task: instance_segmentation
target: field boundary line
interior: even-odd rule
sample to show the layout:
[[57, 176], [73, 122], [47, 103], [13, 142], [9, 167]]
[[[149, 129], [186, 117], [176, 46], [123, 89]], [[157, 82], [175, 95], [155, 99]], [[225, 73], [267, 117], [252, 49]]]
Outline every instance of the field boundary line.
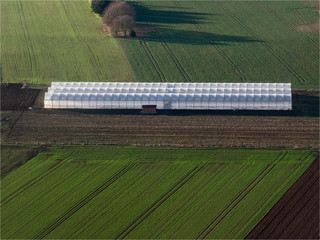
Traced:
[[280, 161], [287, 155], [287, 151], [284, 151], [275, 159], [273, 163], [268, 164], [258, 176], [253, 179], [245, 188], [244, 190], [240, 191], [240, 192], [222, 211], [196, 238], [197, 239], [205, 239], [217, 226], [241, 201], [263, 180], [271, 171], [277, 164]]
[[29, 181], [22, 186], [18, 188], [15, 192], [12, 193], [2, 200], [1, 205], [1, 206], [5, 205], [9, 202], [14, 198], [20, 195], [21, 193], [41, 180], [46, 177], [53, 172], [58, 168], [63, 165], [66, 161], [70, 159], [71, 158], [67, 158], [61, 161], [56, 161], [58, 162], [52, 165], [54, 166], [51, 166], [44, 172], [38, 176]]
[[[256, 2], [259, 3], [261, 5], [270, 12], [274, 14], [275, 16], [279, 18], [294, 30], [296, 30], [296, 27], [292, 24], [289, 22], [279, 14], [278, 14], [276, 10], [275, 10], [269, 6], [268, 6], [263, 2], [260, 0]], [[304, 32], [302, 32], [303, 34], [314, 46], [319, 47], [319, 44], [316, 42], [308, 35]], [[293, 9], [294, 12], [297, 9]], [[308, 24], [310, 23], [305, 23]], [[313, 28], [312, 26], [311, 28]]]
[[201, 170], [208, 164], [202, 163], [190, 171], [172, 187], [164, 194], [157, 200], [139, 216], [121, 233], [114, 239], [123, 239], [127, 236], [138, 226], [149, 216], [157, 209], [167, 200], [176, 192], [183, 186]]
[[260, 42], [276, 59], [283, 64], [288, 71], [293, 75], [295, 76], [298, 81], [303, 83], [307, 81], [299, 74], [299, 73], [295, 71], [291, 65], [284, 59], [279, 55], [277, 53], [271, 46], [262, 39], [253, 31], [244, 23], [235, 15], [229, 10], [219, 1], [214, 1], [217, 3], [231, 16], [235, 19], [236, 23], [237, 22], [244, 28], [253, 36], [260, 41]]
[[[230, 56], [229, 56], [223, 51], [221, 47], [215, 44], [208, 36], [205, 30], [198, 24], [194, 23], [193, 25], [197, 28], [198, 31], [202, 34], [205, 39], [207, 39], [211, 46], [213, 46], [218, 52], [229, 64], [235, 72], [240, 78], [242, 82], [247, 82], [247, 78], [243, 72], [239, 69]], [[185, 11], [178, 1], [174, 0], [173, 0], [174, 4], [178, 7], [180, 11], [185, 12]]]
[[127, 165], [114, 174], [114, 175], [86, 196], [83, 198], [71, 208], [64, 213], [43, 230], [35, 237], [33, 238], [38, 239], [42, 239], [44, 238], [55, 229], [59, 226], [65, 221], [94, 198], [107, 188], [127, 172], [135, 166], [135, 165], [136, 164], [132, 163]]
[[183, 67], [181, 63], [172, 50], [161, 36], [156, 28], [150, 21], [149, 23], [150, 27], [151, 25], [155, 31], [155, 34], [158, 39], [159, 39], [161, 44], [164, 48], [170, 57], [171, 58], [186, 82], [192, 82], [192, 80], [189, 75]]
[[148, 47], [144, 39], [140, 38], [139, 37], [139, 41], [141, 45], [148, 57], [150, 61], [157, 73], [161, 82], [167, 82], [167, 80], [164, 74], [156, 60]]

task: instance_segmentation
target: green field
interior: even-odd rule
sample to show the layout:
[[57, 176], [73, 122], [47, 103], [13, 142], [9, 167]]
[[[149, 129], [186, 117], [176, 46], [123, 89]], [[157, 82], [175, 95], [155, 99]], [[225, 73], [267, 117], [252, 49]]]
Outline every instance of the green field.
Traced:
[[20, 82], [26, 80], [33, 83], [48, 84], [52, 81], [143, 81], [151, 82], [162, 81], [181, 82], [185, 81], [202, 82], [291, 82], [294, 89], [319, 89], [319, 34], [315, 32], [298, 32], [295, 27], [316, 23], [319, 19], [317, 3], [312, 1], [197, 1], [134, 1], [139, 23], [150, 29], [143, 36], [133, 39], [112, 39], [102, 32], [102, 23], [90, 10], [89, 1], [3, 1], [1, 10], [2, 42], [1, 50], [2, 78], [4, 82]]
[[2, 238], [65, 238], [89, 238], [93, 239], [104, 238], [180, 238], [243, 238], [259, 221], [313, 161], [315, 157], [315, 152], [304, 150], [287, 150], [213, 149], [123, 147], [53, 147], [37, 156], [2, 180], [1, 205]]
[[91, 11], [88, 1], [53, 1], [1, 1], [1, 58], [2, 80], [5, 82], [20, 82], [27, 81], [32, 83], [49, 85], [53, 81], [136, 81], [134, 75], [123, 51], [116, 39], [109, 37], [102, 32], [102, 23]]
[[294, 89], [319, 89], [319, 34], [315, 32], [296, 32], [296, 27], [317, 22], [319, 18], [318, 8], [311, 8], [317, 3], [313, 2], [289, 1], [188, 1], [137, 1], [138, 21], [154, 28], [148, 35], [141, 37], [139, 41], [125, 40], [120, 40], [137, 78], [141, 81], [153, 81], [158, 78], [163, 81], [226, 82], [291, 82]]

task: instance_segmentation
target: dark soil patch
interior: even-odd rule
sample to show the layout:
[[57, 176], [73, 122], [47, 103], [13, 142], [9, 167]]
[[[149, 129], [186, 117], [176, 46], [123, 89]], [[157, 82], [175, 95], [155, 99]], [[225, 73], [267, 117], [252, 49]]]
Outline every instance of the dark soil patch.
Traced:
[[1, 84], [1, 110], [25, 110], [29, 108], [33, 103], [38, 95], [40, 91], [41, 90], [26, 87], [22, 84], [2, 83]]
[[319, 239], [319, 156], [302, 176], [298, 180], [287, 192], [270, 211], [250, 233], [245, 239]]

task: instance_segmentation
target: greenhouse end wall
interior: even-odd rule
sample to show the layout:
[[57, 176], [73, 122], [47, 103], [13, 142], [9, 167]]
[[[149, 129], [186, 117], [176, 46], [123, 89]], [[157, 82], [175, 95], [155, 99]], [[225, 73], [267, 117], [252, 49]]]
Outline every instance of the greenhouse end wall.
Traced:
[[62, 83], [53, 82], [47, 93], [45, 94], [44, 107], [51, 109], [142, 109], [142, 105], [155, 105], [157, 109], [176, 110], [246, 110], [292, 110], [292, 105], [291, 84], [283, 83], [252, 83], [248, 84], [240, 83], [75, 83], [77, 82], [70, 83], [66, 82]]

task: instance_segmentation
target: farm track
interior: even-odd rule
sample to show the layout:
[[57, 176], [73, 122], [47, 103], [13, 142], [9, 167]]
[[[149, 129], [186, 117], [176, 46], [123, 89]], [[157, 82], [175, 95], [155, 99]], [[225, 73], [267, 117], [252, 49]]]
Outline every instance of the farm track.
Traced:
[[22, 1], [20, 0], [17, 3], [18, 7], [17, 8], [19, 17], [21, 22], [21, 26], [23, 30], [23, 33], [24, 37], [28, 52], [28, 56], [30, 63], [31, 71], [34, 76], [35, 74], [36, 64], [37, 64], [33, 47], [31, 43], [32, 43], [30, 36], [30, 34], [26, 24], [26, 20], [25, 15], [23, 10]]
[[222, 4], [222, 3], [218, 1], [215, 3], [217, 3], [237, 22], [244, 28], [254, 37], [258, 40], [259, 40], [262, 45], [280, 62], [285, 66], [285, 67], [299, 82], [303, 83], [307, 82], [306, 81], [299, 73], [295, 71], [293, 67], [275, 51], [268, 43], [261, 38], [252, 30], [242, 21], [235, 15]]
[[[315, 28], [314, 27], [301, 13], [298, 8], [294, 8], [296, 9], [293, 9], [294, 13], [307, 25], [308, 25], [316, 32], [319, 30]], [[318, 43], [317, 46], [319, 47]]]
[[319, 191], [319, 155], [318, 157], [305, 172], [283, 196], [268, 213], [248, 235], [245, 239], [313, 239], [317, 239], [319, 236], [319, 197], [318, 199]]
[[8, 203], [13, 199], [20, 195], [27, 189], [32, 186], [52, 173], [60, 167], [61, 167], [63, 163], [67, 161], [69, 159], [65, 159], [62, 161], [58, 161], [52, 166], [38, 176], [29, 181], [22, 186], [17, 189], [16, 191], [9, 195], [5, 198], [2, 199], [1, 204], [2, 207], [6, 205]]
[[[296, 26], [295, 26], [289, 22], [273, 9], [265, 4], [265, 3], [261, 1], [257, 1], [257, 3], [258, 3], [262, 6], [267, 10], [273, 14], [277, 17], [279, 18], [294, 30], [296, 30]], [[319, 44], [310, 37], [307, 33], [303, 32], [305, 34], [303, 34], [315, 47], [319, 48]], [[309, 25], [311, 23], [309, 23], [305, 21], [304, 22]], [[294, 13], [295, 12], [298, 10], [294, 9]], [[302, 15], [302, 19], [304, 19]], [[298, 16], [301, 18], [299, 15]]]
[[242, 200], [264, 179], [271, 171], [276, 165], [279, 161], [280, 161], [287, 155], [287, 151], [284, 151], [273, 163], [268, 165], [250, 184], [246, 186], [244, 190], [239, 193], [222, 211], [205, 229], [200, 233], [196, 239], [205, 239], [218, 225]]
[[42, 239], [46, 237], [46, 236], [60, 225], [75, 213], [103, 191], [112, 184], [123, 175], [135, 166], [135, 164], [129, 164], [120, 170], [110, 178], [92, 192], [79, 201], [77, 204], [67, 211], [61, 216], [48, 226], [39, 233], [35, 238], [36, 239]]
[[140, 44], [147, 55], [149, 59], [157, 73], [161, 82], [167, 82], [167, 80], [164, 74], [156, 60], [148, 47], [144, 39], [140, 38], [139, 39]]
[[187, 82], [192, 82], [192, 80], [186, 71], [183, 67], [181, 63], [172, 50], [161, 36], [159, 33], [159, 31], [154, 27], [153, 26], [152, 23], [148, 23], [154, 28], [152, 29], [155, 29], [155, 33], [161, 44], [170, 57], [173, 61], [175, 65], [183, 77], [184, 81]]
[[155, 211], [168, 199], [183, 186], [193, 177], [207, 165], [205, 164], [201, 164], [199, 165], [189, 172], [177, 183], [167, 192], [163, 195], [157, 200], [147, 209], [130, 224], [123, 232], [116, 237], [116, 239], [123, 239], [127, 236], [140, 224], [149, 216]]
[[[198, 24], [195, 23], [194, 25], [197, 29], [202, 35], [205, 39], [207, 39], [210, 44], [214, 47], [223, 58], [227, 61], [234, 71], [239, 77], [242, 82], [247, 82], [247, 78], [244, 73], [240, 70], [231, 58], [231, 57], [226, 54], [221, 47], [215, 44], [207, 34], [205, 30]], [[178, 7], [180, 11], [185, 12], [185, 11], [178, 1], [174, 0], [173, 0], [174, 4]]]
[[[65, 16], [69, 23], [71, 28], [77, 39], [81, 44], [87, 51], [89, 53], [90, 57], [94, 62], [93, 65], [97, 66], [99, 73], [95, 72], [97, 79], [100, 80], [100, 77], [101, 76], [103, 76], [103, 74], [101, 70], [102, 68], [101, 64], [93, 52], [90, 46], [85, 43], [81, 38], [78, 33], [82, 32], [81, 31], [78, 27], [77, 24], [73, 18], [71, 13], [69, 12], [65, 6], [64, 1], [60, 1], [61, 4], [64, 12], [65, 14]], [[100, 74], [100, 76], [98, 75]]]

